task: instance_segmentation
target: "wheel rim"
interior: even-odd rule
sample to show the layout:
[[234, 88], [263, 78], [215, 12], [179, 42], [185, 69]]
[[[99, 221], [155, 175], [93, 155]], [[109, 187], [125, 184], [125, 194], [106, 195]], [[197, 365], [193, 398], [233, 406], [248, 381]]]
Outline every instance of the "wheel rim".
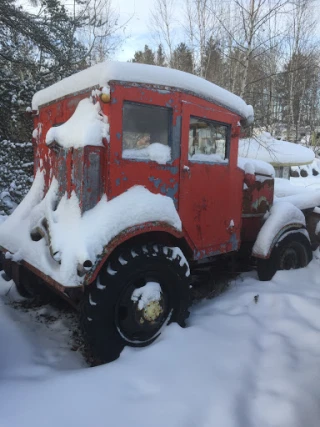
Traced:
[[[169, 290], [166, 281], [158, 271], [137, 274], [128, 283], [121, 295], [115, 308], [115, 320], [117, 329], [122, 338], [129, 343], [140, 344], [148, 343], [156, 338], [159, 334], [163, 326], [167, 324], [170, 319], [172, 312], [172, 303]], [[142, 306], [138, 303], [141, 302], [141, 298], [135, 301], [131, 298], [134, 292], [143, 288], [150, 282], [159, 284], [160, 294], [159, 298], [153, 298]]]
[[307, 263], [303, 261], [306, 259], [305, 251], [304, 247], [297, 243], [289, 246], [284, 249], [280, 256], [279, 264], [280, 268], [280, 270], [286, 270], [297, 269], [302, 267]]

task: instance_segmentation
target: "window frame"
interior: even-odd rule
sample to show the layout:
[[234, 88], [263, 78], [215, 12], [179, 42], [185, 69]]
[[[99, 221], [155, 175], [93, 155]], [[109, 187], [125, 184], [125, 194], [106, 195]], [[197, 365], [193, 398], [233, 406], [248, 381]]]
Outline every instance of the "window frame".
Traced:
[[162, 144], [163, 145], [169, 147], [171, 152], [170, 160], [165, 164], [170, 164], [174, 159], [173, 147], [174, 143], [173, 138], [173, 108], [163, 105], [154, 104], [139, 102], [132, 100], [124, 99], [122, 105], [122, 129], [121, 152], [121, 159], [138, 162], [149, 162], [153, 161], [148, 158], [123, 157], [124, 132], [124, 124], [125, 122], [124, 117], [124, 113], [125, 105], [132, 105], [140, 107], [148, 108], [154, 110], [158, 109], [164, 110], [168, 112], [168, 129], [167, 127], [168, 145]]
[[208, 122], [218, 126], [224, 126], [226, 129], [226, 138], [225, 157], [225, 161], [217, 161], [213, 162], [209, 160], [200, 160], [192, 159], [192, 157], [189, 157], [189, 145], [188, 148], [188, 161], [192, 163], [202, 164], [217, 165], [224, 165], [226, 166], [230, 164], [230, 160], [231, 138], [231, 133], [232, 125], [229, 123], [224, 122], [215, 120], [205, 117], [196, 115], [191, 113], [189, 116], [188, 126], [189, 132], [190, 130], [191, 119], [194, 118], [205, 122], [208, 123]]

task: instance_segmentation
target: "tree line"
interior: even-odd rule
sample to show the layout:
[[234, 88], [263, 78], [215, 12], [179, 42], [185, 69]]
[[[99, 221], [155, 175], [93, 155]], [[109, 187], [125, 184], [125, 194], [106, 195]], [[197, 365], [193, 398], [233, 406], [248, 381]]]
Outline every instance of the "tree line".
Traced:
[[[170, 67], [193, 73], [217, 84], [244, 98], [246, 102], [252, 104], [255, 110], [255, 126], [267, 130], [279, 137], [293, 141], [300, 141], [304, 134], [310, 135], [313, 143], [320, 134], [319, 28], [317, 26], [317, 17], [320, 11], [319, 1], [310, 0], [232, 0], [228, 1], [210, 0], [186, 0], [179, 11], [179, 18], [175, 14], [175, 0], [155, 0], [155, 6], [150, 18], [153, 40], [141, 50], [135, 52], [131, 61]], [[155, 50], [150, 47], [154, 42], [158, 46]]]
[[[285, 139], [299, 141], [303, 133], [311, 136], [311, 143], [319, 144], [320, 128], [319, 36], [317, 24], [320, 7], [318, 0], [179, 0], [158, 0], [154, 0], [149, 21], [150, 44], [136, 51], [131, 61], [174, 68], [195, 74], [219, 85], [239, 95], [255, 107], [255, 125]], [[18, 202], [29, 186], [32, 173], [32, 148], [29, 144], [32, 131], [32, 121], [25, 113], [35, 92], [63, 78], [111, 56], [123, 42], [119, 17], [110, 0], [23, 0], [24, 7], [20, 6], [22, 0], [1, 0], [0, 5], [0, 210], [8, 211], [13, 202]]]

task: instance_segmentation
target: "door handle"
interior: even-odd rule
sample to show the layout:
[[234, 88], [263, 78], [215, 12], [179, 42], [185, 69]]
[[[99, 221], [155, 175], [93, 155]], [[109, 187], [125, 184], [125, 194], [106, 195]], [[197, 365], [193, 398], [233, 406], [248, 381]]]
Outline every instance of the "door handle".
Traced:
[[183, 167], [183, 172], [188, 174], [189, 178], [191, 176], [191, 172], [189, 166], [185, 165]]

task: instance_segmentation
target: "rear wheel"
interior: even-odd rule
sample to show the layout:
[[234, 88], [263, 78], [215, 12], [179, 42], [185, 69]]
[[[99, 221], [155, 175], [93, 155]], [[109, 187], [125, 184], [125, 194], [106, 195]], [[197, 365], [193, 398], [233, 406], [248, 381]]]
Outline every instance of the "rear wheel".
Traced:
[[176, 322], [184, 327], [187, 315], [190, 297], [189, 280], [189, 269], [186, 261], [181, 251], [177, 248], [169, 248], [162, 245], [151, 245], [138, 248], [126, 249], [114, 255], [103, 268], [94, 284], [87, 288], [82, 305], [81, 320], [86, 337], [94, 356], [101, 362], [109, 362], [118, 358], [125, 345], [137, 347], [150, 345], [161, 333], [162, 328], [170, 322]]
[[24, 275], [24, 277], [19, 280], [20, 281], [15, 282], [16, 288], [18, 292], [22, 297], [27, 298], [31, 298], [35, 297], [36, 293], [35, 289], [33, 287], [32, 288], [30, 274], [29, 276], [25, 270]]
[[300, 232], [293, 232], [289, 234], [274, 247], [269, 258], [267, 259], [257, 259], [257, 268], [259, 280], [264, 281], [271, 280], [277, 270], [288, 270], [302, 268], [308, 265], [312, 258], [312, 251], [310, 242], [304, 234]]
[[[0, 271], [4, 270], [1, 274], [4, 279], [8, 281], [13, 279], [18, 293], [21, 296], [25, 298], [40, 298], [44, 301], [50, 301], [52, 298], [52, 291], [45, 285], [41, 279], [29, 270], [21, 265], [17, 265], [15, 262], [6, 260], [3, 254], [0, 254]], [[14, 280], [14, 276], [13, 271], [14, 267], [19, 269], [18, 280]]]

